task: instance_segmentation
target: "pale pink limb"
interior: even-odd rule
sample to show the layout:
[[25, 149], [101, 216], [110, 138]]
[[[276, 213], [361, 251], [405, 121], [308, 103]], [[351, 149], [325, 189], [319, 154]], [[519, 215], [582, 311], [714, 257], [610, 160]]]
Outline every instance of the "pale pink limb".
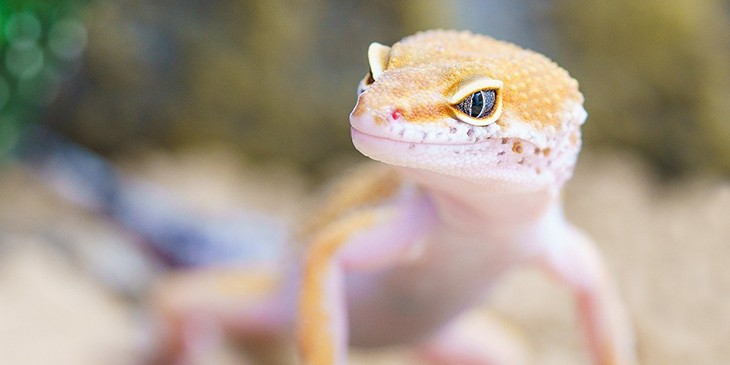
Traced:
[[577, 229], [566, 224], [562, 234], [556, 235], [555, 239], [541, 257], [541, 265], [561, 282], [569, 286], [575, 295], [579, 313], [594, 363], [600, 365], [633, 365], [637, 363], [633, 330], [617, 289], [594, 244], [588, 237]]
[[294, 299], [295, 293], [284, 285], [281, 274], [275, 267], [266, 265], [248, 265], [235, 267], [215, 267], [183, 271], [169, 275], [161, 279], [155, 287], [151, 304], [157, 317], [161, 322], [159, 337], [160, 345], [155, 354], [157, 358], [154, 362], [161, 364], [180, 364], [197, 363], [193, 360], [222, 342], [223, 336], [231, 335], [238, 338], [249, 338], [255, 340], [269, 340], [281, 337], [293, 327]]

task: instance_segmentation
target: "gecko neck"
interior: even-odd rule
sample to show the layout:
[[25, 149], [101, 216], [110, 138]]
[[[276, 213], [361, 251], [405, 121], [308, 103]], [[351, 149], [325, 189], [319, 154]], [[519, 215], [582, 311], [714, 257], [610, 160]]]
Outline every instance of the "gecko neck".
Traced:
[[407, 169], [403, 171], [431, 200], [442, 221], [449, 226], [462, 230], [516, 231], [536, 224], [544, 218], [547, 213], [560, 208], [560, 188], [555, 186], [548, 186], [522, 191], [507, 191], [495, 188], [493, 184], [479, 184], [458, 178], [421, 170]]

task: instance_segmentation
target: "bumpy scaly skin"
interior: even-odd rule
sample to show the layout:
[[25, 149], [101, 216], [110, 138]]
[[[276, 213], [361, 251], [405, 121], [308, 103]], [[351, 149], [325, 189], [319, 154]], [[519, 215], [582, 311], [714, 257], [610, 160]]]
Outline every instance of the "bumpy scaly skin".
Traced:
[[[590, 349], [596, 364], [635, 364], [631, 330], [614, 285], [591, 241], [563, 218], [559, 196], [562, 185], [571, 176], [580, 146], [580, 127], [586, 116], [576, 82], [562, 69], [543, 56], [508, 43], [465, 32], [427, 31], [404, 39], [390, 47], [372, 45], [369, 54], [371, 73], [361, 82], [358, 103], [350, 117], [353, 141], [360, 152], [386, 164], [367, 168], [344, 179], [299, 236], [307, 250], [302, 260], [282, 267], [302, 267], [294, 275], [284, 276], [284, 290], [259, 306], [234, 304], [251, 302], [235, 296], [205, 313], [249, 334], [261, 330], [291, 332], [292, 318], [298, 317], [296, 335], [303, 365], [345, 365], [349, 344], [367, 346], [410, 344], [422, 364], [523, 364], [524, 352], [490, 320], [474, 329], [474, 321], [453, 321], [475, 304], [503, 273], [518, 265], [533, 263], [545, 269], [574, 292]], [[501, 103], [484, 121], [466, 118], [455, 105], [476, 85], [493, 89]], [[167, 312], [192, 313], [192, 305], [176, 304], [175, 295], [167, 295]], [[203, 288], [197, 297], [224, 298], [222, 294]], [[298, 296], [298, 311], [290, 305], [292, 296]], [[246, 275], [244, 270], [234, 271], [234, 275]]]
[[[580, 126], [586, 117], [577, 83], [561, 68], [542, 55], [518, 47], [512, 44], [465, 32], [430, 31], [406, 38], [392, 46], [387, 62], [386, 72], [361, 94], [351, 119], [355, 144], [361, 152], [375, 159], [391, 164], [419, 168], [476, 181], [491, 177], [513, 184], [560, 185], [570, 177], [580, 146]], [[455, 110], [446, 100], [455, 90], [476, 77], [485, 77], [502, 81], [504, 110], [497, 122], [484, 127], [466, 124], [454, 118]], [[385, 150], [361, 141], [370, 137], [377, 137], [401, 143], [385, 143]]]

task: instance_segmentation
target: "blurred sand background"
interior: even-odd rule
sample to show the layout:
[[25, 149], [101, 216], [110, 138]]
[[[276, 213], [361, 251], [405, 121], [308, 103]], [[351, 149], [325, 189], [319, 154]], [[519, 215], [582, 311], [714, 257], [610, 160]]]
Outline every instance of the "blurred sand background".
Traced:
[[[645, 163], [621, 152], [585, 153], [575, 178], [566, 190], [567, 214], [597, 240], [618, 280], [637, 327], [642, 364], [722, 364], [730, 357], [727, 341], [730, 335], [730, 272], [727, 267], [730, 256], [730, 225], [730, 183], [707, 175], [660, 185]], [[6, 202], [0, 210], [0, 227], [3, 231], [0, 270], [0, 355], [4, 363], [41, 364], [134, 364], [149, 338], [142, 301], [118, 295], [89, 273], [94, 269], [84, 265], [83, 247], [92, 246], [111, 254], [120, 254], [131, 240], [107, 221], [70, 206], [32, 177], [17, 168], [0, 174], [0, 200]], [[139, 173], [165, 186], [193, 206], [201, 196], [207, 202], [236, 200], [285, 217], [295, 211], [304, 189], [294, 173], [281, 171], [252, 171], [223, 149], [212, 151], [191, 151], [177, 155], [151, 154], [135, 164]], [[588, 364], [588, 359], [576, 326], [569, 294], [534, 270], [521, 270], [509, 276], [500, 286], [489, 304], [489, 311], [514, 324], [525, 337], [536, 364]], [[397, 350], [356, 355], [357, 364], [403, 364], [405, 356]], [[232, 347], [215, 348], [202, 364], [235, 364], [238, 358]], [[288, 183], [277, 184], [286, 173]]]
[[[252, 0], [176, 1], [8, 0], [0, 8], [0, 118], [0, 364], [136, 364], [154, 343], [155, 324], [145, 306], [150, 284], [164, 272], [138, 248], [135, 237], [104, 218], [64, 200], [7, 153], [27, 126], [43, 124], [101, 155], [123, 171], [159, 185], [192, 211], [207, 215], [238, 209], [254, 210], [289, 220], [306, 213], [306, 199], [325, 181], [349, 165], [363, 161], [350, 145], [347, 118], [355, 99], [355, 85], [367, 70], [365, 51], [370, 42], [390, 43], [418, 30], [432, 28], [470, 29], [541, 51], [566, 68], [580, 81], [590, 118], [584, 129], [585, 151], [565, 194], [567, 215], [596, 239], [615, 273], [636, 324], [642, 364], [730, 364], [730, 32], [730, 0], [567, 1], [433, 0], [424, 1]], [[514, 324], [531, 349], [535, 364], [589, 364], [567, 292], [532, 270], [515, 272], [504, 281], [484, 310]], [[355, 364], [404, 364], [405, 356], [398, 348], [381, 353], [353, 353]], [[214, 348], [200, 364], [239, 364], [241, 354], [228, 343]]]

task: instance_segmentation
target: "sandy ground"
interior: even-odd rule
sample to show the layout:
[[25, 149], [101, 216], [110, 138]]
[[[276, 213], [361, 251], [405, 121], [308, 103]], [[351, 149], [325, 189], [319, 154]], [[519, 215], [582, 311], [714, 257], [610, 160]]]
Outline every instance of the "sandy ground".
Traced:
[[[566, 208], [568, 216], [597, 240], [617, 278], [636, 325], [642, 364], [730, 364], [730, 182], [703, 176], [662, 186], [640, 161], [624, 154], [584, 154], [575, 177], [566, 190]], [[150, 342], [148, 315], [136, 304], [144, 300], [146, 286], [158, 270], [130, 246], [133, 240], [113, 225], [58, 198], [34, 178], [14, 167], [0, 171], [0, 364], [134, 364]], [[286, 217], [291, 216], [305, 189], [297, 174], [280, 167], [252, 173], [223, 149], [172, 156], [152, 155], [127, 167], [165, 186], [197, 209], [213, 211], [220, 208], [251, 207]], [[533, 270], [520, 270], [506, 278], [488, 304], [490, 313], [513, 323], [531, 349], [533, 364], [589, 364], [578, 333], [569, 294]], [[399, 350], [353, 354], [355, 364], [405, 364], [405, 356]], [[224, 346], [215, 350], [202, 364], [237, 364], [236, 353]]]

